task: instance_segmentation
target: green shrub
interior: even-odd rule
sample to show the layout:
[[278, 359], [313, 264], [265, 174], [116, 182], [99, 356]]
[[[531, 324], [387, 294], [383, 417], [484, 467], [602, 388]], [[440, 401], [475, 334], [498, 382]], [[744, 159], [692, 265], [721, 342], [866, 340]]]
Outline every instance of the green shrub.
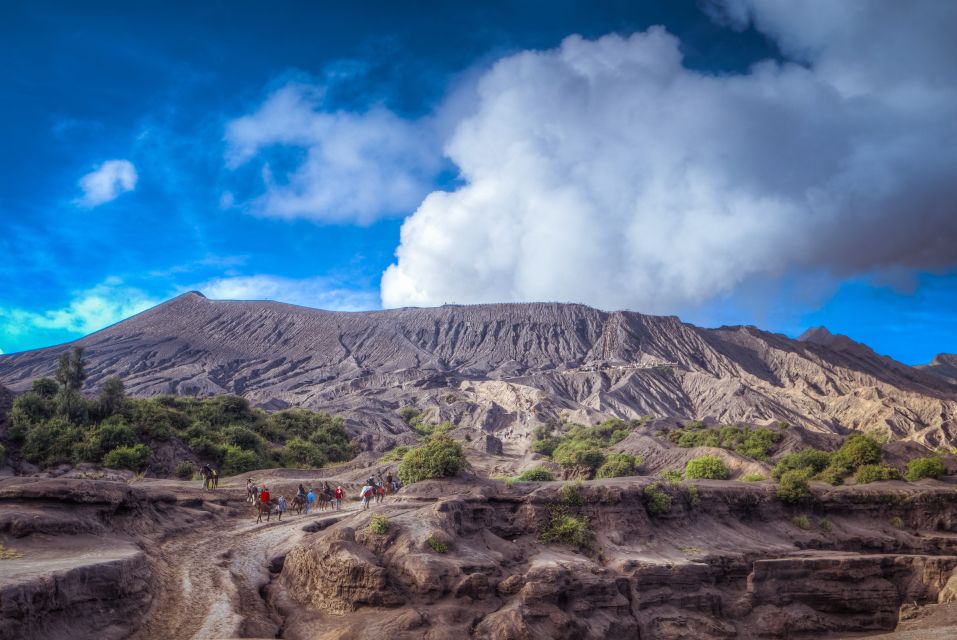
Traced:
[[915, 481], [926, 478], [937, 478], [946, 473], [946, 468], [942, 460], [937, 457], [923, 457], [913, 459], [908, 462], [907, 468], [905, 476], [908, 481]]
[[[571, 423], [567, 423], [559, 427], [552, 424], [539, 425], [532, 433], [532, 451], [549, 456], [564, 468], [567, 474], [590, 477], [606, 462], [604, 449], [623, 440], [631, 430], [642, 423], [639, 419], [628, 422], [618, 419], [610, 419], [592, 427]], [[608, 473], [620, 472], [626, 460], [620, 457], [616, 465], [608, 468]]]
[[762, 481], [766, 478], [762, 474], [758, 473], [750, 473], [746, 474], [743, 474], [740, 478], [741, 481], [748, 482], [757, 482]]
[[398, 473], [400, 480], [407, 485], [422, 480], [432, 478], [454, 477], [464, 469], [466, 462], [461, 445], [447, 436], [443, 435], [436, 435], [409, 451], [403, 458], [399, 466]]
[[826, 517], [821, 519], [817, 522], [820, 529], [826, 532], [830, 532], [832, 529], [832, 524], [830, 520]]
[[388, 533], [390, 526], [389, 519], [385, 516], [381, 515], [374, 515], [371, 519], [368, 528], [371, 533], [379, 535], [384, 535]]
[[139, 470], [145, 466], [151, 453], [150, 449], [146, 446], [142, 444], [137, 444], [132, 446], [122, 446], [115, 448], [107, 453], [103, 460], [104, 466], [116, 469], [123, 468], [135, 471]]
[[535, 467], [525, 471], [514, 479], [517, 481], [530, 482], [546, 482], [555, 480], [554, 475], [547, 469], [543, 467]]
[[830, 463], [831, 454], [827, 452], [811, 448], [807, 448], [797, 452], [787, 454], [781, 457], [772, 471], [772, 475], [775, 480], [780, 480], [784, 474], [790, 471], [798, 470], [805, 471], [808, 477], [816, 475], [826, 469]]
[[688, 504], [692, 509], [696, 509], [700, 506], [701, 500], [698, 487], [694, 485], [687, 486], [686, 492]]
[[684, 428], [672, 430], [668, 434], [668, 440], [682, 448], [700, 447], [704, 446], [728, 449], [749, 457], [760, 460], [766, 460], [769, 454], [781, 439], [780, 432], [772, 429], [764, 428], [738, 427], [730, 425], [705, 429], [702, 423], [696, 422], [687, 424]]
[[552, 516], [547, 527], [540, 532], [539, 540], [544, 543], [568, 544], [582, 547], [589, 543], [591, 535], [587, 519], [583, 516], [572, 516], [565, 513], [557, 513]]
[[798, 504], [809, 500], [812, 496], [808, 482], [807, 472], [804, 470], [793, 470], [785, 472], [781, 477], [779, 485], [776, 493], [779, 500], [786, 504]]
[[248, 427], [237, 425], [233, 425], [223, 430], [223, 436], [227, 444], [233, 445], [239, 448], [258, 452], [262, 450], [263, 444], [262, 438], [254, 431]]
[[657, 484], [652, 484], [645, 487], [643, 492], [644, 498], [644, 503], [646, 510], [649, 515], [654, 517], [669, 514], [671, 509], [672, 503], [671, 496], [660, 488]]
[[31, 463], [47, 466], [71, 462], [76, 445], [81, 442], [83, 435], [82, 431], [64, 418], [56, 417], [30, 428], [26, 435], [22, 451], [24, 458]]
[[187, 480], [191, 479], [194, 473], [194, 465], [188, 461], [184, 460], [178, 464], [174, 470], [174, 476], [183, 480]]
[[791, 521], [794, 525], [802, 529], [806, 530], [810, 529], [811, 525], [810, 521], [807, 516], [802, 514], [792, 517]]
[[674, 484], [679, 483], [684, 479], [684, 474], [682, 470], [678, 469], [669, 469], [661, 474], [662, 479], [670, 484]]
[[882, 457], [880, 444], [874, 438], [858, 433], [848, 436], [840, 448], [832, 454], [828, 468], [832, 477], [843, 477], [852, 473], [858, 468], [865, 465], [876, 465], [880, 463]]
[[877, 481], [890, 480], [900, 480], [902, 476], [898, 469], [884, 465], [868, 464], [858, 468], [854, 476], [855, 481], [859, 484], [864, 484]]
[[222, 469], [223, 475], [235, 475], [260, 468], [259, 457], [255, 451], [246, 450], [234, 445], [226, 445], [224, 448], [224, 454], [222, 464]]
[[597, 469], [596, 478], [608, 478], [623, 477], [635, 475], [637, 467], [641, 462], [641, 458], [637, 456], [626, 453], [610, 453], [602, 466]]
[[690, 459], [686, 465], [684, 476], [688, 479], [715, 479], [722, 480], [727, 479], [730, 475], [730, 471], [722, 459], [716, 456], [710, 455]]
[[589, 440], [579, 440], [570, 439], [561, 442], [555, 449], [552, 455], [553, 460], [571, 473], [575, 474], [591, 476], [607, 459], [600, 446]]
[[582, 494], [582, 484], [580, 480], [572, 483], [563, 484], [560, 490], [561, 499], [563, 504], [567, 506], [580, 506], [584, 504], [584, 498]]
[[905, 527], [905, 523], [903, 519], [899, 516], [895, 516], [889, 519], [889, 523], [894, 527], [899, 529], [903, 529]]
[[399, 461], [413, 448], [407, 445], [398, 445], [381, 456], [378, 461], [378, 464], [386, 464]]
[[283, 462], [283, 466], [299, 468], [320, 468], [329, 461], [319, 446], [311, 442], [306, 441], [296, 436], [290, 440], [284, 445], [281, 456]]
[[432, 550], [437, 553], [445, 553], [449, 550], [446, 544], [434, 537], [427, 538], [427, 543]]
[[1, 465], [4, 461], [5, 463], [6, 455], [6, 449], [4, 445], [0, 444], [0, 463]]

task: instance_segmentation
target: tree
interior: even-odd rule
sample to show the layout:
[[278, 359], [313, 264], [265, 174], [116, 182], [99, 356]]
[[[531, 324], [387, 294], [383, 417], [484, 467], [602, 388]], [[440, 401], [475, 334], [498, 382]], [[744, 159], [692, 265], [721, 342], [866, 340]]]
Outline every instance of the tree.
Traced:
[[119, 377], [113, 376], [105, 379], [100, 389], [99, 406], [102, 415], [106, 417], [110, 416], [118, 412], [122, 409], [126, 399], [124, 383]]
[[50, 378], [46, 377], [41, 377], [34, 380], [32, 384], [32, 391], [39, 397], [49, 399], [56, 395], [59, 389], [57, 382]]
[[74, 347], [72, 351], [68, 351], [62, 354], [59, 359], [58, 367], [55, 373], [55, 377], [62, 387], [68, 390], [79, 391], [87, 377], [85, 370], [85, 362], [83, 356], [85, 350], [81, 347]]

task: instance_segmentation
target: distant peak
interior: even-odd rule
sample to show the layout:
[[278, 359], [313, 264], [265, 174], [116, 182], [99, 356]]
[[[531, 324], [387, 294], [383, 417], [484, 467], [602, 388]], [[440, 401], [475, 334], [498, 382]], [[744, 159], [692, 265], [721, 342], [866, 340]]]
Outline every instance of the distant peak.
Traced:
[[190, 296], [196, 296], [200, 298], [207, 299], [205, 295], [201, 292], [197, 290], [193, 290], [183, 295]]
[[823, 326], [813, 327], [808, 329], [799, 336], [796, 340], [803, 342], [810, 342], [823, 343], [828, 342], [835, 337], [827, 328]]

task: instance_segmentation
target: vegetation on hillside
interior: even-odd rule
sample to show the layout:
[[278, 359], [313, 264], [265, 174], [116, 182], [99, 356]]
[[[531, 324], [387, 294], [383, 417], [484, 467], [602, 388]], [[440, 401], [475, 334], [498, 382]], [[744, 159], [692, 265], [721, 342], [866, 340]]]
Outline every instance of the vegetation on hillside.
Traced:
[[626, 421], [618, 419], [610, 419], [591, 427], [573, 423], [565, 423], [561, 425], [549, 424], [537, 426], [532, 435], [532, 450], [550, 458], [561, 466], [566, 476], [583, 478], [600, 477], [615, 477], [634, 474], [636, 468], [641, 462], [640, 458], [622, 453], [606, 453], [607, 448], [622, 441], [633, 429], [642, 424], [639, 420]]
[[465, 468], [466, 460], [461, 444], [443, 434], [436, 434], [426, 439], [419, 445], [409, 450], [403, 457], [398, 470], [398, 475], [403, 484], [409, 484], [426, 479], [453, 477], [457, 475]]
[[[40, 378], [33, 381], [31, 390], [18, 396], [10, 412], [8, 434], [28, 462], [44, 467], [64, 463], [93, 462], [116, 468], [142, 469], [148, 465], [154, 449], [174, 439], [180, 440], [198, 460], [219, 467], [224, 475], [276, 466], [315, 467], [352, 458], [354, 451], [340, 418], [303, 409], [291, 409], [271, 414], [251, 407], [245, 398], [225, 395], [203, 399], [177, 396], [160, 396], [149, 399], [130, 398], [126, 395], [122, 381], [115, 377], [104, 380], [98, 397], [88, 399], [79, 392], [86, 378], [82, 349], [76, 348], [62, 356], [54, 379]], [[186, 474], [186, 467], [176, 469], [178, 474]]]
[[[796, 473], [804, 477], [805, 481], [813, 479], [825, 481], [835, 485], [841, 485], [847, 477], [853, 475], [862, 467], [869, 467], [861, 476], [867, 481], [873, 481], [875, 473], [881, 473], [870, 467], [881, 464], [882, 456], [881, 446], [875, 439], [866, 435], [855, 433], [847, 437], [841, 447], [835, 451], [828, 452], [810, 448], [782, 456], [774, 468], [772, 474], [775, 479], [780, 480], [788, 473]], [[885, 475], [891, 472], [883, 471]]]
[[671, 430], [667, 435], [669, 441], [683, 448], [706, 446], [726, 449], [757, 460], [766, 461], [782, 437], [780, 431], [768, 428], [725, 426], [706, 428], [703, 423], [697, 421], [686, 424], [684, 428]]

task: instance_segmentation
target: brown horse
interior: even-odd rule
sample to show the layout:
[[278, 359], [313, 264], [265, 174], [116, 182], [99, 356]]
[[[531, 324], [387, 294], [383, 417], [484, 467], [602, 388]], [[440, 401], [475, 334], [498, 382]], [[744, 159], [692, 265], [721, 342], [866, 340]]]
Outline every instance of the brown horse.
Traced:
[[307, 503], [307, 497], [300, 495], [298, 495], [293, 498], [291, 505], [291, 509], [296, 511], [297, 515], [301, 515], [301, 514]]
[[316, 505], [319, 509], [321, 511], [332, 507], [333, 492], [327, 483], [322, 489], [315, 489], [316, 499]]
[[257, 510], [258, 512], [257, 523], [262, 523], [262, 515], [266, 514], [266, 521], [269, 522], [272, 512], [276, 506], [277, 499], [271, 499], [267, 502], [257, 502]]
[[254, 504], [258, 503], [259, 492], [259, 488], [256, 484], [252, 484], [247, 487], [247, 503]]

